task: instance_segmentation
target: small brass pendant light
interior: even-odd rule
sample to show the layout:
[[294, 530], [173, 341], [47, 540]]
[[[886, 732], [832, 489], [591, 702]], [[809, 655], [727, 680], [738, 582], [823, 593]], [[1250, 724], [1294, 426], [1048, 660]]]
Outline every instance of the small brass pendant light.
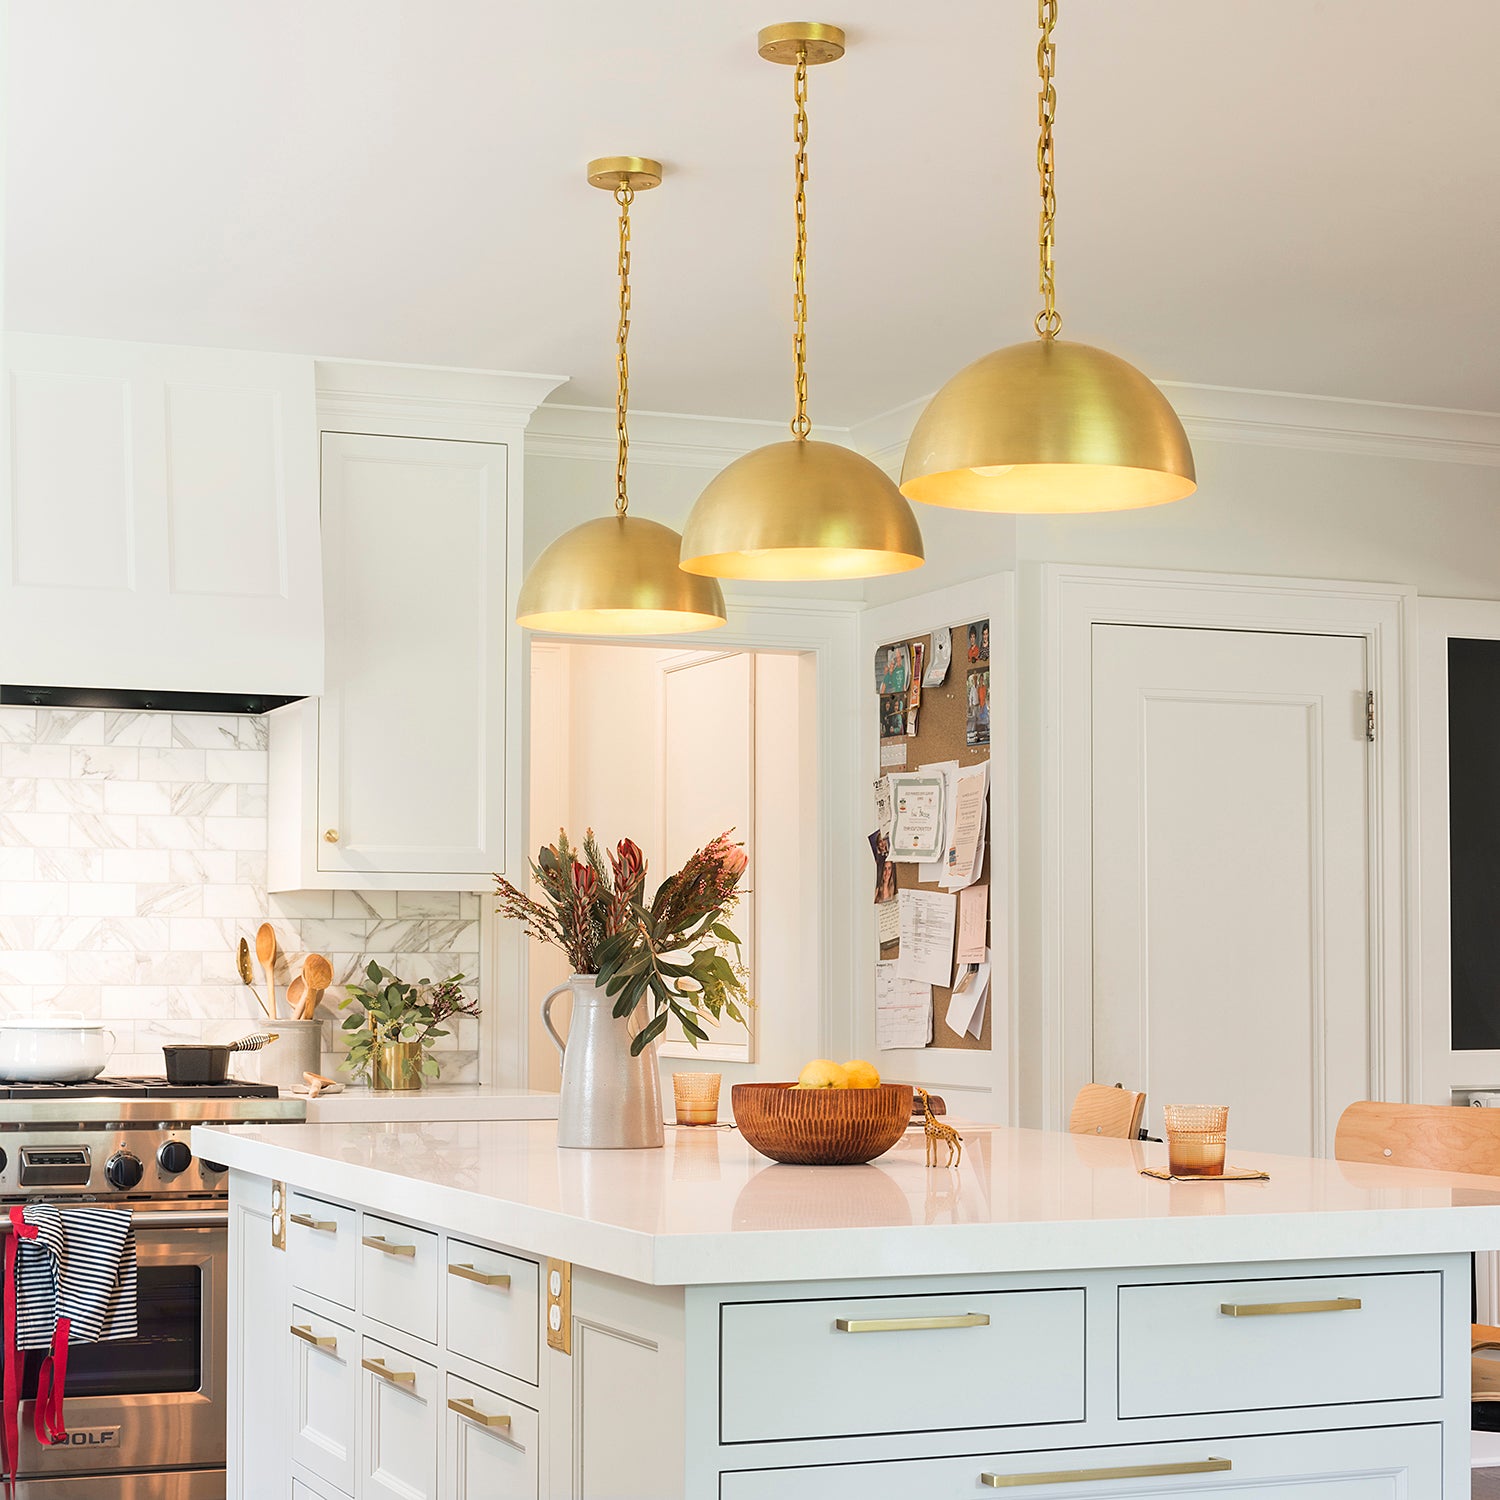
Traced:
[[690, 573], [742, 579], [785, 580], [864, 577], [908, 571], [923, 564], [923, 545], [914, 514], [890, 478], [871, 461], [844, 446], [811, 440], [807, 404], [806, 349], [807, 299], [806, 291], [807, 71], [809, 66], [837, 60], [845, 50], [844, 32], [832, 25], [796, 22], [764, 28], [758, 35], [760, 57], [794, 67], [795, 159], [794, 355], [796, 411], [791, 424], [792, 440], [763, 446], [737, 459], [710, 482], [690, 514], [684, 530], [681, 566]]
[[1042, 203], [1039, 238], [1040, 286], [1045, 302], [1034, 323], [1039, 338], [992, 352], [958, 372], [935, 395], [918, 420], [906, 450], [900, 490], [911, 500], [958, 509], [1010, 513], [1085, 513], [1147, 507], [1181, 500], [1196, 489], [1194, 461], [1182, 424], [1162, 393], [1145, 375], [1120, 358], [1092, 346], [1057, 339], [1062, 320], [1055, 306], [1053, 243], [1055, 211], [1053, 136], [1056, 0], [1039, 0], [1039, 171]]
[[552, 542], [535, 562], [522, 585], [517, 610], [518, 624], [535, 630], [580, 635], [658, 635], [710, 629], [726, 624], [725, 602], [717, 582], [684, 573], [679, 565], [680, 535], [666, 525], [629, 515], [627, 495], [630, 292], [630, 208], [636, 193], [661, 184], [662, 164], [646, 158], [612, 157], [592, 160], [587, 169], [590, 185], [612, 191], [619, 206], [619, 314], [617, 332], [617, 460], [615, 515], [579, 524]]

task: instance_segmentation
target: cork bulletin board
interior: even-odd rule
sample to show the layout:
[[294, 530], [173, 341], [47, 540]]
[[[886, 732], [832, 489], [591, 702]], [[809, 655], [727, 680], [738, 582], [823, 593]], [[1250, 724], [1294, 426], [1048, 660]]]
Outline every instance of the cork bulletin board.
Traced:
[[[965, 621], [951, 625], [952, 657], [945, 682], [933, 688], [922, 684], [913, 735], [886, 733], [895, 727], [894, 705], [876, 693], [874, 718], [881, 745], [879, 773], [916, 769], [932, 763], [956, 761], [961, 769], [990, 759], [991, 743], [969, 745], [970, 672], [983, 672], [985, 694], [988, 699], [989, 621]], [[952, 990], [933, 985], [933, 1034], [930, 1049], [990, 1051], [993, 995], [987, 1001], [979, 1036], [953, 1032], [944, 1022]], [[932, 635], [911, 636], [885, 643], [876, 651], [876, 663], [883, 661], [890, 647], [906, 645], [912, 652], [913, 680], [920, 681], [915, 671], [916, 649], [920, 644], [924, 675], [932, 660]], [[919, 881], [919, 864], [893, 861], [898, 890], [941, 891], [941, 885]], [[992, 843], [987, 836], [978, 883], [989, 885]], [[881, 959], [893, 958], [900, 951], [897, 942], [880, 946]], [[971, 658], [968, 637], [970, 626], [976, 627], [976, 647], [983, 653]], [[989, 711], [989, 739], [993, 742], [1002, 731]], [[891, 765], [890, 754], [904, 744], [905, 761]], [[986, 912], [986, 943], [990, 942], [990, 916]]]

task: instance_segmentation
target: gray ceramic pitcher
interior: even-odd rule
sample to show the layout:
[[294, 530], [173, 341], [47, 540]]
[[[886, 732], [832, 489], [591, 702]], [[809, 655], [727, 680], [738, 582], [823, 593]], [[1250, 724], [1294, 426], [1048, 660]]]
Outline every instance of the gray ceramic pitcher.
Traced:
[[[633, 1058], [629, 1048], [638, 1028], [633, 1018], [616, 1018], [612, 1013], [613, 1003], [593, 976], [577, 974], [548, 993], [541, 1006], [542, 1023], [563, 1057], [557, 1141], [563, 1148], [626, 1149], [659, 1148], [664, 1144], [663, 1112], [655, 1041]], [[572, 990], [572, 1013], [566, 1043], [552, 1023], [550, 1009], [555, 998]]]

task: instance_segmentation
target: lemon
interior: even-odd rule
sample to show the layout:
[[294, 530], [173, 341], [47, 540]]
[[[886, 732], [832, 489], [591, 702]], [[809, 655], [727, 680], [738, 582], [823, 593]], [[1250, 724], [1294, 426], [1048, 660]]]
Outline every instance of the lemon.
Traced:
[[809, 1063], [802, 1069], [795, 1087], [803, 1089], [840, 1089], [849, 1087], [849, 1080], [843, 1068], [833, 1061], [826, 1059], [818, 1059]]
[[843, 1064], [843, 1070], [847, 1077], [847, 1086], [852, 1089], [867, 1089], [880, 1087], [881, 1079], [877, 1069], [870, 1063], [862, 1059], [853, 1059]]

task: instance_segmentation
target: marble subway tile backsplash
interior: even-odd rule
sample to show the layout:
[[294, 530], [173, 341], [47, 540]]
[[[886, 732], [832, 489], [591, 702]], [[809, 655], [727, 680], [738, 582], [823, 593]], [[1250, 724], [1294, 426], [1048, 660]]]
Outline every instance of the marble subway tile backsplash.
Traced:
[[[409, 979], [462, 973], [478, 983], [480, 896], [445, 892], [312, 892], [266, 897], [266, 725], [260, 717], [0, 707], [0, 1015], [74, 1014], [101, 1018], [117, 1036], [109, 1071], [118, 1074], [160, 1073], [163, 1042], [229, 1040], [266, 1019], [235, 969], [235, 945], [270, 919], [279, 937], [277, 988], [281, 995], [309, 951], [327, 955], [338, 985], [323, 1003], [326, 1072], [337, 1076], [341, 988], [373, 958]], [[478, 1021], [465, 1021], [440, 1046], [445, 1082], [477, 1081]], [[256, 987], [264, 994], [263, 975], [256, 964]]]

